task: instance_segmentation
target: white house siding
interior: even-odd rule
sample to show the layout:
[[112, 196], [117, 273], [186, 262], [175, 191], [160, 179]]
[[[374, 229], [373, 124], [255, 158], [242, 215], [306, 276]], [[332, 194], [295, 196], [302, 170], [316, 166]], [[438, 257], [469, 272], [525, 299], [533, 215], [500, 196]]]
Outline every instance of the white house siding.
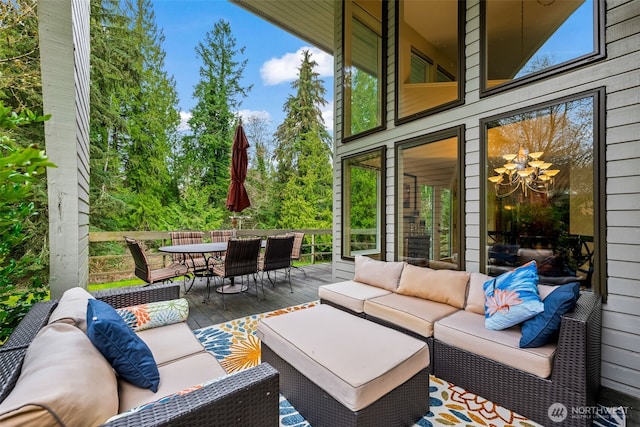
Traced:
[[[336, 130], [334, 233], [334, 273], [337, 279], [353, 278], [353, 262], [341, 259], [341, 157], [383, 145], [387, 147], [386, 250], [387, 259], [395, 260], [395, 162], [395, 145], [404, 140], [461, 125], [465, 125], [465, 207], [465, 268], [470, 271], [480, 271], [480, 237], [484, 229], [480, 221], [480, 119], [602, 87], [606, 89], [606, 195], [608, 300], [603, 308], [602, 361], [602, 385], [633, 396], [640, 396], [640, 87], [640, 0], [613, 0], [606, 3], [606, 38], [607, 58], [596, 63], [503, 93], [480, 99], [480, 9], [478, 0], [468, 0], [466, 14], [466, 59], [465, 104], [445, 112], [394, 127], [394, 5], [390, 1], [387, 94], [387, 130], [343, 144], [341, 138], [341, 87], [336, 84]], [[335, 56], [337, 69], [342, 62], [341, 25], [336, 25], [337, 38]]]
[[53, 115], [45, 124], [46, 149], [50, 160], [59, 167], [48, 169], [50, 263], [50, 286], [52, 298], [59, 297], [66, 289], [76, 286], [86, 286], [88, 279], [89, 179], [89, 2], [84, 0], [41, 1], [38, 6], [40, 49], [43, 90], [44, 113]]

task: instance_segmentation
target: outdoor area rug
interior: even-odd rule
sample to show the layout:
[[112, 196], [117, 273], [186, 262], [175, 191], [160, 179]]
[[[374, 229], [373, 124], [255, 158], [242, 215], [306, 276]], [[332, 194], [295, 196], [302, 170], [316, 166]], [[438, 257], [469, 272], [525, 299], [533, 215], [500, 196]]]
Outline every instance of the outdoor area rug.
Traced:
[[[444, 426], [530, 427], [536, 427], [540, 425], [476, 395], [432, 375], [430, 379], [430, 411], [421, 419], [413, 427]], [[253, 315], [193, 331], [195, 335], [208, 351], [214, 354], [226, 371], [230, 373], [256, 366], [260, 363], [260, 342], [255, 333], [258, 321], [262, 318], [279, 315], [316, 306], [319, 302], [312, 302], [265, 313]], [[306, 427], [311, 426], [281, 394], [280, 399], [280, 426], [285, 427]], [[624, 418], [616, 420], [616, 414], [607, 412], [593, 424], [604, 427], [624, 426]]]

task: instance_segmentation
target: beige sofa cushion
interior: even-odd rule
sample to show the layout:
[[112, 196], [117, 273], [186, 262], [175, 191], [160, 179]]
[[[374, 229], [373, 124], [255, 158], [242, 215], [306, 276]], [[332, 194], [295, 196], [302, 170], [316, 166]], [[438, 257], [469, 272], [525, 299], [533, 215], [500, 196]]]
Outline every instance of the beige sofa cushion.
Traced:
[[494, 278], [486, 274], [475, 272], [470, 273], [469, 287], [465, 310], [484, 315], [485, 311], [484, 307], [485, 301], [485, 295], [483, 285], [485, 282]]
[[318, 288], [319, 299], [328, 301], [346, 308], [356, 313], [363, 313], [365, 300], [384, 295], [390, 294], [390, 291], [377, 287], [354, 281], [345, 281], [327, 285], [323, 285]]
[[397, 293], [404, 295], [413, 296], [447, 304], [460, 309], [464, 308], [467, 288], [467, 284], [469, 280], [469, 273], [463, 271], [443, 270], [435, 270], [427, 268], [408, 265], [403, 269], [398, 288]]
[[86, 318], [87, 308], [87, 301], [94, 298], [90, 293], [83, 288], [79, 287], [74, 287], [64, 292], [57, 305], [50, 317], [49, 324], [57, 322], [62, 322], [71, 324], [86, 332], [87, 328]]
[[408, 380], [429, 365], [429, 350], [425, 342], [323, 304], [309, 309], [261, 319], [257, 328], [258, 337], [277, 354], [334, 398], [352, 411], [357, 411], [366, 407]]
[[398, 285], [405, 263], [403, 262], [390, 262], [374, 260], [365, 256], [355, 256], [355, 273], [354, 280], [363, 283], [382, 288], [391, 291], [395, 291]]
[[30, 425], [37, 426], [58, 425], [57, 418], [67, 426], [94, 426], [102, 424], [109, 418], [118, 413], [118, 401], [116, 377], [112, 368], [83, 332], [74, 326], [64, 323], [55, 323], [44, 327], [34, 339], [27, 351], [20, 376], [12, 392], [0, 405], [0, 426], [21, 426]]
[[519, 348], [519, 343], [521, 336], [520, 327], [516, 326], [498, 331], [486, 329], [484, 325], [484, 316], [470, 311], [460, 311], [442, 319], [434, 324], [434, 338], [444, 343], [476, 354], [525, 372], [544, 378], [550, 377], [556, 348], [556, 344], [548, 344], [535, 348]]
[[170, 362], [196, 353], [205, 351], [202, 345], [185, 322], [181, 322], [160, 327], [144, 330], [136, 333], [149, 348], [157, 365], [160, 366]]
[[422, 336], [427, 337], [433, 336], [433, 325], [438, 320], [459, 310], [447, 304], [424, 299], [392, 293], [391, 294], [375, 298], [365, 301], [364, 306], [365, 315], [375, 317], [397, 325]]
[[141, 405], [155, 401], [165, 396], [173, 394], [215, 378], [226, 375], [226, 373], [214, 356], [207, 352], [201, 352], [172, 362], [159, 367], [160, 381], [158, 391], [154, 393], [148, 389], [144, 389], [133, 385], [123, 380], [118, 380], [118, 392], [120, 400], [119, 412], [123, 412]]

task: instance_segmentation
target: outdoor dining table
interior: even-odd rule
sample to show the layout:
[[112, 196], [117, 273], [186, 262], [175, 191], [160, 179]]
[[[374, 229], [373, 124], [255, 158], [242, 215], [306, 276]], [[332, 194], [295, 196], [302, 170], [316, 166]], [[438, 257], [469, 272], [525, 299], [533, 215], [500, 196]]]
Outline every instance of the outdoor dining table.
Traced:
[[[211, 259], [216, 255], [227, 250], [228, 242], [213, 242], [209, 243], [203, 243], [163, 246], [158, 248], [159, 251], [174, 254], [185, 254], [191, 257], [191, 254], [197, 253], [202, 254], [208, 266]], [[230, 294], [239, 293], [247, 290], [247, 286], [245, 285], [236, 286], [235, 282], [232, 277], [231, 284], [216, 288], [216, 292]], [[210, 275], [208, 267], [206, 275], [208, 281], [210, 279]]]
[[[228, 246], [227, 242], [212, 242], [210, 243], [184, 244], [182, 245], [172, 245], [159, 247], [158, 250], [162, 252], [174, 254], [185, 254], [191, 257], [191, 254], [195, 253], [202, 254], [208, 267], [209, 260], [217, 254], [226, 251]], [[224, 285], [215, 289], [217, 293], [233, 294], [243, 292], [248, 289], [248, 285], [243, 285], [237, 286], [235, 283], [234, 278], [230, 278], [231, 282], [229, 285]], [[207, 271], [206, 275], [208, 281], [210, 277], [209, 270], [207, 267]], [[266, 240], [265, 239], [261, 243], [263, 248], [266, 244]], [[212, 254], [208, 256], [207, 254]]]

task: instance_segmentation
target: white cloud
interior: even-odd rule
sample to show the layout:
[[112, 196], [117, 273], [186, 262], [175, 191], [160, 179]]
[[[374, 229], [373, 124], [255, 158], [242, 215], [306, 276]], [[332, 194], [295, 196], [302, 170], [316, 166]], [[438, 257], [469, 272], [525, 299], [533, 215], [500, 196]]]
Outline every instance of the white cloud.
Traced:
[[192, 116], [192, 112], [179, 111], [180, 117], [180, 123], [178, 126], [177, 130], [180, 132], [186, 132], [190, 130], [190, 127], [188, 123], [188, 120], [190, 120]]
[[322, 110], [322, 117], [324, 121], [326, 129], [333, 135], [334, 117], [334, 108], [333, 101], [328, 101], [327, 106], [326, 104]]
[[333, 57], [320, 49], [312, 47], [302, 47], [294, 53], [287, 53], [279, 58], [273, 58], [265, 62], [260, 69], [260, 73], [264, 84], [270, 86], [279, 84], [295, 80], [298, 76], [298, 70], [301, 63], [303, 51], [308, 50], [311, 54], [311, 59], [318, 63], [314, 70], [322, 77], [333, 76]]
[[236, 114], [240, 116], [245, 123], [249, 120], [250, 117], [255, 117], [269, 121], [273, 120], [272, 119], [271, 115], [268, 111], [262, 110], [249, 110], [245, 109], [237, 112]]

